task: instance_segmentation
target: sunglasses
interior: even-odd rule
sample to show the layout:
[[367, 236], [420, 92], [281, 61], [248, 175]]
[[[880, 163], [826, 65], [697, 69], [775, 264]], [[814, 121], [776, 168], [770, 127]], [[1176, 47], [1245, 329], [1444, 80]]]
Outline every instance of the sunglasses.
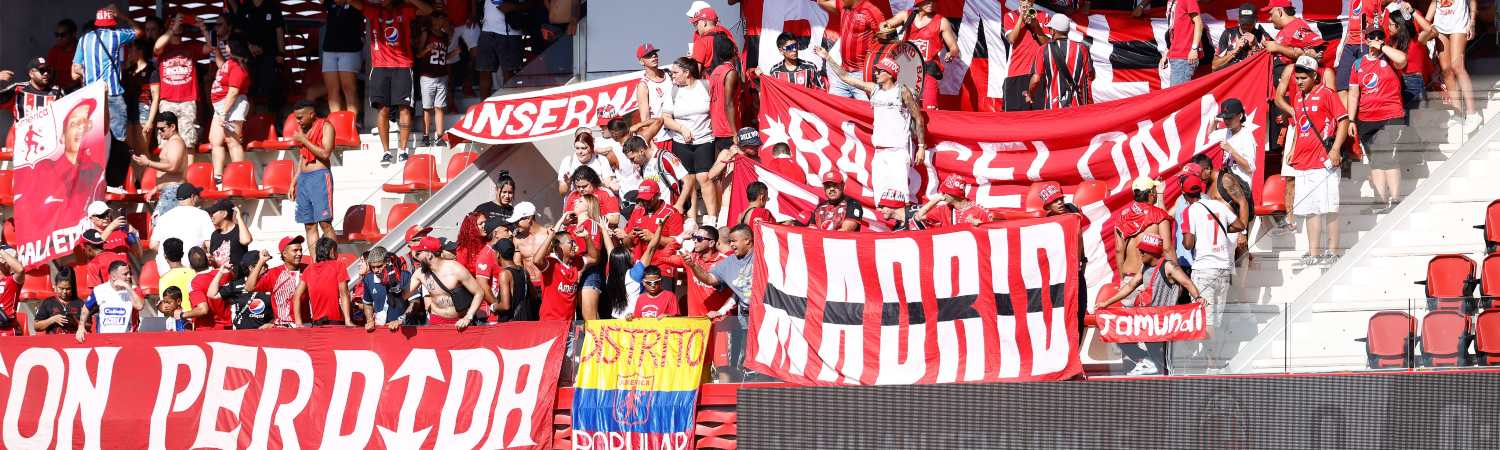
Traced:
[[690, 238], [694, 241], [702, 242], [705, 241], [709, 241], [713, 240], [708, 237], [702, 236], [693, 236]]
[[643, 280], [643, 285], [648, 286], [656, 286], [660, 285], [661, 281], [659, 280], [645, 280], [644, 282]]
[[782, 47], [781, 50], [785, 52], [786, 51], [797, 51], [798, 49], [797, 45], [793, 44], [789, 44], [789, 45]]

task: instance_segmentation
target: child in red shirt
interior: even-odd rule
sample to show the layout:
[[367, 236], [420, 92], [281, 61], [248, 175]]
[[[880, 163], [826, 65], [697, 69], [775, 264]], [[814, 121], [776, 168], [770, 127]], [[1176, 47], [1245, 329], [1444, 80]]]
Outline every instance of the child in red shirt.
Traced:
[[674, 292], [663, 290], [661, 271], [657, 266], [648, 266], [643, 269], [642, 283], [643, 291], [637, 299], [635, 309], [629, 317], [640, 318], [655, 318], [679, 316], [678, 299]]

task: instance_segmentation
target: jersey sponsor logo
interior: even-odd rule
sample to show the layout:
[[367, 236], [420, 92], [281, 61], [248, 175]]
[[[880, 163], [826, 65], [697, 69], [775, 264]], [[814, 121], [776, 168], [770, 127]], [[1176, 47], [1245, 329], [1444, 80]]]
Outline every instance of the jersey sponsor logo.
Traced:
[[1362, 84], [1364, 88], [1368, 90], [1372, 90], [1376, 89], [1378, 82], [1378, 75], [1372, 72], [1364, 74], [1362, 78]]
[[1305, 136], [1310, 132], [1312, 128], [1312, 124], [1310, 120], [1303, 120], [1299, 126], [1299, 134]]
[[255, 317], [260, 317], [264, 316], [266, 308], [265, 302], [259, 297], [252, 296], [247, 302], [246, 306], [248, 314]]
[[101, 310], [100, 326], [122, 326], [127, 325], [127, 310], [123, 307], [106, 307]]

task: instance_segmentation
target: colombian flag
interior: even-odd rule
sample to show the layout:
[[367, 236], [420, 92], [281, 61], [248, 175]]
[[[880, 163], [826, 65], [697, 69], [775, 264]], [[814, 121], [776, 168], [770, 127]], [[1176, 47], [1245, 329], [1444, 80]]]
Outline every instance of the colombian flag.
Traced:
[[573, 398], [573, 448], [691, 448], [695, 424], [694, 417], [699, 385], [702, 378], [706, 344], [709, 338], [710, 322], [703, 318], [666, 318], [662, 319], [610, 320], [586, 322]]

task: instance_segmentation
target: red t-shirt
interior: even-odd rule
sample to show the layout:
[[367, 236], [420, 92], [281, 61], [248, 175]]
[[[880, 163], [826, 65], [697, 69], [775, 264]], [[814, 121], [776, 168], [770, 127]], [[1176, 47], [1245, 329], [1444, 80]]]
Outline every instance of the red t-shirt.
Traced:
[[[663, 203], [655, 212], [649, 213], [642, 207], [638, 207], [633, 210], [631, 215], [627, 220], [625, 230], [628, 234], [631, 230], [640, 229], [655, 232], [665, 231], [658, 245], [657, 255], [669, 254], [674, 253], [678, 246], [676, 240], [671, 238], [680, 235], [683, 231], [684, 217], [673, 206]], [[631, 251], [634, 258], [641, 259], [648, 244], [641, 239], [637, 239]], [[671, 272], [667, 272], [664, 267], [663, 274], [668, 277]]]
[[3, 311], [6, 316], [15, 320], [21, 287], [16, 275], [5, 276], [0, 277], [0, 311]]
[[253, 287], [253, 291], [271, 293], [272, 308], [278, 323], [293, 323], [293, 306], [295, 290], [301, 280], [301, 272], [294, 270], [289, 270], [288, 266], [285, 264], [269, 269], [257, 280], [257, 284]]
[[539, 316], [540, 320], [572, 320], [574, 316], [580, 273], [581, 260], [577, 260], [572, 264], [565, 263], [553, 256], [548, 256], [549, 262], [541, 274], [541, 280], [543, 287]]
[[[1309, 93], [1294, 95], [1292, 99], [1297, 135], [1294, 149], [1290, 161], [1292, 167], [1299, 170], [1322, 169], [1329, 162], [1327, 153], [1331, 150], [1326, 148], [1320, 137], [1333, 138], [1338, 122], [1347, 118], [1346, 109], [1334, 91], [1319, 82]], [[1318, 132], [1314, 133], [1314, 126], [1318, 127]]]
[[497, 263], [498, 257], [495, 251], [489, 246], [483, 246], [471, 262], [464, 267], [477, 279], [483, 277], [493, 280], [499, 270]]
[[[617, 214], [620, 212], [619, 202], [615, 194], [608, 189], [596, 187], [591, 194], [595, 196], [599, 202], [600, 211], [602, 215]], [[572, 211], [574, 203], [581, 195], [574, 191], [570, 191], [565, 198], [564, 207], [564, 211]]]
[[[1032, 74], [1040, 56], [1041, 44], [1037, 41], [1040, 37], [1027, 28], [1023, 28], [1017, 32], [1021, 35], [1017, 43], [1012, 49], [1007, 76], [1012, 77]], [[1003, 15], [1003, 24], [1005, 33], [1012, 29], [1021, 19], [1021, 14], [1019, 10], [1010, 10]], [[1045, 12], [1037, 10], [1036, 15], [1037, 23], [1044, 28], [1046, 23], [1050, 20], [1050, 16]]]
[[935, 227], [971, 226], [970, 219], [976, 219], [983, 223], [991, 221], [987, 210], [976, 203], [971, 202], [962, 209], [956, 209], [946, 204], [934, 206], [923, 220]]
[[461, 27], [468, 23], [471, 13], [469, 8], [470, 0], [448, 0], [442, 5], [449, 20], [449, 24], [453, 27]]
[[1149, 227], [1170, 219], [1170, 215], [1164, 210], [1152, 204], [1140, 202], [1133, 202], [1126, 207], [1116, 212], [1112, 219], [1117, 232], [1127, 238], [1135, 236]]
[[776, 223], [775, 219], [768, 208], [760, 207], [752, 207], [754, 208], [747, 209], [743, 218], [742, 223], [753, 226], [763, 222], [770, 223]]
[[[707, 70], [709, 64], [712, 62], [715, 37], [721, 33], [732, 38], [733, 34], [726, 28], [721, 25], [717, 25], [705, 34], [700, 34], [695, 32], [692, 43], [692, 52], [690, 57], [699, 63], [700, 67]], [[738, 50], [734, 53], [738, 54]]]
[[[196, 330], [225, 329], [232, 329], [232, 322], [230, 312], [222, 300], [213, 300], [208, 297], [207, 292], [218, 269], [210, 269], [195, 275], [191, 280], [189, 287], [189, 302], [194, 309], [200, 304], [208, 304], [209, 314], [193, 318]], [[225, 285], [231, 279], [227, 274], [221, 278], [220, 286]]]
[[[842, 11], [839, 20], [841, 65], [844, 70], [850, 72], [860, 71], [864, 66], [870, 49], [876, 45], [876, 34], [879, 29], [879, 24], [886, 19], [883, 12], [868, 0], [862, 0], [851, 9]], [[864, 78], [870, 80], [871, 74], [865, 73]]]
[[680, 312], [677, 305], [678, 301], [676, 294], [670, 291], [664, 290], [654, 296], [643, 292], [637, 297], [636, 307], [633, 313], [634, 316], [640, 318], [657, 318], [679, 316]]
[[417, 9], [408, 3], [397, 7], [373, 5], [367, 3], [362, 11], [367, 20], [371, 50], [371, 63], [373, 68], [411, 68], [413, 61], [409, 43], [411, 24], [417, 16]]
[[[1307, 23], [1300, 18], [1293, 18], [1290, 22], [1279, 31], [1275, 39], [1278, 44], [1290, 47], [1301, 48], [1305, 49], [1323, 45], [1324, 41], [1318, 34], [1311, 29]], [[1279, 61], [1286, 63], [1294, 62], [1290, 59], [1283, 55], [1278, 55]]]
[[196, 60], [203, 58], [202, 46], [197, 44], [180, 43], [167, 45], [157, 56], [159, 62], [160, 78], [160, 95], [162, 101], [179, 102], [189, 102], [197, 100]]
[[346, 268], [337, 261], [331, 260], [314, 263], [308, 266], [302, 271], [303, 281], [308, 286], [306, 290], [310, 316], [313, 321], [324, 319], [341, 323], [344, 319], [339, 302], [339, 292], [344, 289], [349, 279]]
[[1345, 35], [1345, 45], [1362, 45], [1365, 41], [1364, 35], [1366, 29], [1374, 24], [1375, 16], [1382, 11], [1380, 2], [1376, 0], [1347, 0], [1348, 6], [1348, 17], [1346, 21]]
[[79, 298], [87, 298], [93, 287], [108, 282], [109, 278], [108, 268], [114, 262], [118, 261], [129, 263], [127, 257], [122, 253], [106, 251], [98, 254], [85, 265], [85, 271], [81, 275], [80, 284], [76, 288]]
[[[699, 317], [706, 315], [710, 311], [718, 310], [730, 298], [731, 292], [727, 289], [720, 289], [715, 285], [702, 284], [696, 277], [687, 277], [692, 281], [687, 285], [688, 305], [688, 316]], [[706, 255], [700, 256], [693, 253], [685, 257], [689, 260], [696, 260], [698, 265], [706, 269], [713, 267], [725, 258], [726, 254], [711, 250]]]
[[1401, 118], [1405, 113], [1401, 95], [1402, 89], [1402, 80], [1385, 58], [1377, 57], [1373, 59], [1367, 56], [1356, 60], [1350, 79], [1360, 92], [1356, 121], [1377, 121]]
[[581, 255], [586, 253], [590, 246], [597, 245], [602, 245], [601, 235], [603, 230], [600, 227], [596, 226], [594, 221], [590, 219], [586, 219], [574, 223], [570, 225], [565, 225], [562, 229], [558, 231], [572, 237], [577, 247], [577, 252]]
[[725, 63], [713, 68], [709, 76], [710, 108], [709, 112], [712, 136], [718, 138], [726, 138], [734, 136], [738, 129], [737, 124], [730, 123], [729, 118], [724, 111], [725, 107], [724, 103], [731, 96], [737, 96], [738, 92], [726, 92], [724, 85], [725, 79], [729, 73], [734, 71], [733, 65]]
[[1191, 15], [1200, 13], [1198, 2], [1194, 0], [1175, 0], [1173, 10], [1169, 12], [1170, 30], [1170, 44], [1167, 54], [1167, 58], [1174, 59], [1186, 59], [1193, 48], [1193, 23]]
[[248, 72], [237, 60], [227, 59], [218, 69], [211, 90], [210, 101], [216, 103], [227, 97], [229, 87], [240, 88], [240, 95], [245, 95], [250, 82]]

